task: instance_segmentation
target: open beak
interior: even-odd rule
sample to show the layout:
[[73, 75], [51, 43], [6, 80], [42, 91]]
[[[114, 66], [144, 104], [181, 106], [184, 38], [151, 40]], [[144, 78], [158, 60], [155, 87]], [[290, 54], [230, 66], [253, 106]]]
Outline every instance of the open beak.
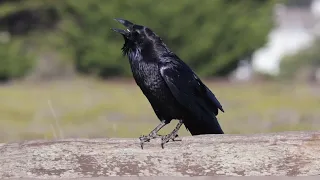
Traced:
[[128, 29], [124, 30], [115, 28], [111, 28], [112, 30], [116, 32], [126, 36], [126, 34], [127, 36], [129, 32], [130, 33], [132, 28], [134, 24], [131, 22], [130, 21], [118, 18], [113, 19], [117, 21], [126, 27]]

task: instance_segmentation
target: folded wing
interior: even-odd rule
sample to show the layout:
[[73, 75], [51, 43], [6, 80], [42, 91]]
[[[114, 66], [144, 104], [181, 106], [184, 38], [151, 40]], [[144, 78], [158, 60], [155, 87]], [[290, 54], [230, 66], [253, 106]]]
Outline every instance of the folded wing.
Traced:
[[184, 66], [184, 64], [176, 64], [172, 65], [172, 63], [167, 63], [169, 64], [164, 64], [160, 67], [160, 71], [163, 78], [167, 84], [172, 93], [179, 103], [180, 103], [195, 114], [201, 117], [201, 113], [206, 113], [211, 116], [215, 116], [218, 115], [218, 109], [220, 109], [223, 113], [224, 111], [220, 103], [215, 96], [201, 81], [190, 68]]

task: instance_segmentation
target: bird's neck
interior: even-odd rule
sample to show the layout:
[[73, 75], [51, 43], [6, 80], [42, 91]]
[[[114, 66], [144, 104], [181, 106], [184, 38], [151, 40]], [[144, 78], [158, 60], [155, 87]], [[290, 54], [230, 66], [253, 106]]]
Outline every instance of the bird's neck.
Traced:
[[158, 41], [150, 43], [144, 45], [141, 51], [141, 54], [142, 52], [143, 56], [145, 55], [152, 56], [150, 55], [155, 56], [162, 56], [166, 54], [171, 52], [167, 46], [161, 41]]
[[171, 52], [165, 44], [161, 41], [157, 42], [144, 43], [143, 45], [139, 46], [131, 46], [128, 50], [127, 48], [126, 54], [128, 57], [130, 62], [135, 62], [143, 60], [143, 61], [148, 62], [157, 61], [160, 57], [165, 55], [171, 53]]
[[142, 49], [137, 47], [133, 47], [135, 48], [131, 48], [127, 53], [127, 55], [130, 61], [140, 61], [142, 58]]

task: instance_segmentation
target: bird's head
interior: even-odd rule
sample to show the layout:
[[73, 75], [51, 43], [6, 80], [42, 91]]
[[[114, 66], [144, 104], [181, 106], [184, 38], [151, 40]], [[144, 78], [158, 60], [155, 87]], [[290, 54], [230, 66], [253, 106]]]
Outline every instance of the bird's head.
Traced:
[[130, 52], [132, 51], [136, 51], [138, 49], [140, 50], [147, 46], [148, 44], [152, 42], [156, 42], [157, 40], [161, 40], [152, 30], [147, 27], [140, 25], [135, 24], [127, 20], [117, 18], [113, 20], [115, 20], [125, 26], [126, 30], [119, 29], [115, 28], [110, 28], [114, 31], [121, 34], [124, 38], [125, 42], [122, 48], [124, 55], [126, 55]]

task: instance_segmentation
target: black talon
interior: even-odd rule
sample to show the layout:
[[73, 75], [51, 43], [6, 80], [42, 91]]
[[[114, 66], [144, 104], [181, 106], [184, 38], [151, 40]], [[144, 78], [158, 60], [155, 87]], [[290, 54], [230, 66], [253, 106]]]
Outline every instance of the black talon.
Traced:
[[175, 139], [179, 137], [179, 135], [177, 134], [173, 137], [171, 137], [171, 140], [174, 141], [181, 141], [181, 139]]
[[143, 146], [145, 142], [150, 142], [152, 138], [153, 139], [158, 138], [158, 137], [162, 137], [162, 136], [157, 134], [153, 132], [150, 133], [150, 134], [146, 136], [147, 135], [142, 135], [139, 137], [141, 149], [143, 149]]
[[148, 142], [149, 140], [148, 141], [147, 136], [143, 135], [142, 135], [139, 137], [141, 149], [143, 149], [144, 142]]
[[183, 123], [181, 120], [179, 122], [173, 131], [167, 135], [163, 136], [162, 136], [161, 140], [162, 140], [161, 144], [162, 148], [164, 148], [164, 144], [168, 143], [170, 140], [175, 141], [182, 141], [174, 139], [178, 137], [178, 131]]
[[162, 149], [164, 149], [164, 144], [165, 144], [170, 141], [171, 137], [172, 134], [168, 134], [168, 135], [163, 136], [161, 140], [162, 140], [161, 145]]

